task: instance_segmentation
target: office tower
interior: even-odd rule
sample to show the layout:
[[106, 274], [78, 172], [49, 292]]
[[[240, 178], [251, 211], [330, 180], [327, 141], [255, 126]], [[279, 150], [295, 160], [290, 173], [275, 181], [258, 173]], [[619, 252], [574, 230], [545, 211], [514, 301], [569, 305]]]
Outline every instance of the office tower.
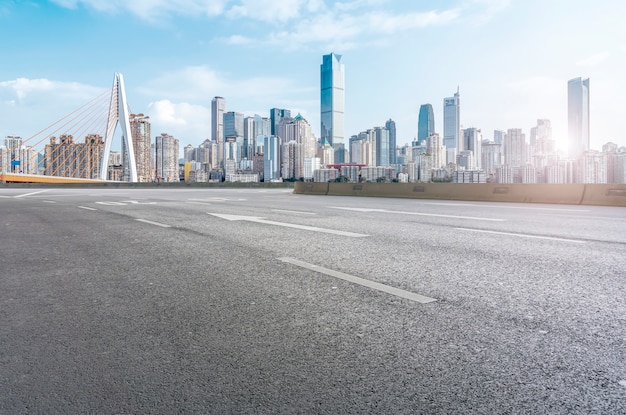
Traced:
[[505, 131], [501, 130], [494, 130], [494, 134], [493, 139], [494, 143], [502, 145], [504, 143]]
[[376, 148], [376, 167], [390, 167], [389, 158], [389, 146], [390, 148], [389, 132], [386, 128], [382, 127], [375, 127], [374, 129]]
[[589, 78], [583, 80], [579, 77], [568, 81], [568, 117], [569, 153], [571, 158], [578, 158], [582, 153], [590, 148], [590, 109], [589, 86]]
[[443, 144], [448, 149], [455, 148], [459, 151], [465, 149], [460, 147], [459, 139], [460, 131], [460, 100], [459, 87], [453, 97], [444, 98], [444, 129]]
[[223, 113], [224, 145], [224, 160], [231, 159], [236, 160], [237, 162], [241, 161], [244, 151], [244, 115], [241, 113], [231, 111]]
[[255, 122], [255, 117], [244, 117], [243, 146], [243, 157], [251, 160], [254, 154], [255, 132], [254, 124]]
[[320, 142], [324, 144], [325, 140], [333, 149], [335, 153], [334, 158], [335, 163], [344, 163], [346, 159], [345, 155], [344, 134], [344, 107], [345, 89], [344, 91], [345, 79], [344, 66], [341, 62], [341, 55], [333, 54], [323, 55], [323, 62], [320, 69], [321, 90], [321, 110], [320, 114], [321, 124], [321, 133]]
[[149, 121], [149, 117], [142, 114], [130, 114], [129, 120], [137, 172], [137, 182], [151, 182], [154, 172], [151, 160], [151, 125]]
[[177, 182], [180, 180], [179, 175], [178, 163], [179, 153], [179, 140], [169, 134], [163, 133], [155, 138], [155, 154], [157, 181], [172, 182]]
[[389, 133], [389, 165], [395, 165], [397, 162], [397, 148], [396, 150], [397, 145], [396, 126], [395, 122], [391, 118], [385, 123], [385, 127]]
[[279, 141], [277, 136], [273, 135], [264, 138], [264, 181], [267, 182], [278, 180], [280, 176], [279, 151]]
[[284, 109], [272, 108], [270, 111], [270, 124], [271, 130], [268, 135], [277, 135], [278, 127], [284, 118], [291, 118], [290, 110]]
[[463, 151], [471, 151], [473, 155], [473, 168], [480, 169], [481, 167], [481, 160], [482, 152], [481, 148], [483, 139], [481, 130], [476, 128], [468, 128], [463, 130], [463, 134], [462, 145]]
[[226, 102], [223, 97], [215, 96], [212, 101], [212, 110], [211, 114], [212, 120], [212, 140], [217, 143], [217, 154], [216, 167], [222, 167], [223, 163], [224, 145], [224, 124], [223, 115], [226, 109]]
[[515, 128], [513, 129], [508, 129], [504, 141], [504, 163], [512, 167], [520, 167], [526, 164], [526, 147], [525, 134], [523, 134], [521, 129]]
[[420, 106], [418, 122], [418, 130], [417, 141], [420, 142], [425, 141], [431, 135], [435, 133], [434, 115], [433, 108], [431, 104], [424, 104]]

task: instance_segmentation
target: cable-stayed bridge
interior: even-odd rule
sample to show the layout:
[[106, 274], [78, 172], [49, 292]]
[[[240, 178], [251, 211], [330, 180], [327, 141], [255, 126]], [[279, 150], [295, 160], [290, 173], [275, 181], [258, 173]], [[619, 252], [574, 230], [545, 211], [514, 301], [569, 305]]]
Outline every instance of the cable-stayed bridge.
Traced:
[[[148, 118], [140, 114], [131, 114], [126, 98], [123, 75], [116, 72], [111, 89], [101, 94], [74, 111], [44, 128], [32, 136], [25, 139], [9, 136], [4, 141], [5, 146], [0, 146], [0, 182], [35, 182], [54, 183], [117, 181], [138, 182], [136, 157], [132, 141], [131, 120]], [[114, 137], [118, 127], [121, 133], [121, 168], [117, 171], [109, 171], [109, 158]]]

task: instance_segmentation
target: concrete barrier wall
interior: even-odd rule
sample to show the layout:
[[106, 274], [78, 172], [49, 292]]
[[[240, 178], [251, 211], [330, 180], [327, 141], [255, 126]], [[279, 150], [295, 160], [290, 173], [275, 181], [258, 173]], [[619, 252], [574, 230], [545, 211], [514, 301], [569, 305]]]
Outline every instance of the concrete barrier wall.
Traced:
[[626, 207], [626, 184], [589, 184], [585, 186], [585, 190], [581, 205], [587, 205], [621, 206]]
[[294, 193], [299, 194], [304, 194], [327, 195], [330, 183], [324, 182], [294, 182]]
[[583, 204], [593, 205], [626, 206], [626, 185], [618, 184], [614, 185], [572, 184], [497, 184], [493, 183], [481, 184], [428, 183], [297, 183], [294, 189], [294, 193], [307, 194], [323, 194], [339, 196], [360, 196], [414, 198], [425, 199], [504, 202], [531, 203], [566, 204], [576, 205]]

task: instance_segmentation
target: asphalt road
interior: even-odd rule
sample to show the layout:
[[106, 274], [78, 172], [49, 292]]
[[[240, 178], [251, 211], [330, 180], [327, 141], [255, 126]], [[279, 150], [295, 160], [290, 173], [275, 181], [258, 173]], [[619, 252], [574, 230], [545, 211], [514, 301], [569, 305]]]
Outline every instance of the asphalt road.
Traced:
[[291, 413], [364, 414], [626, 414], [626, 208], [488, 203], [296, 195], [281, 189], [90, 189], [0, 188], [0, 414]]

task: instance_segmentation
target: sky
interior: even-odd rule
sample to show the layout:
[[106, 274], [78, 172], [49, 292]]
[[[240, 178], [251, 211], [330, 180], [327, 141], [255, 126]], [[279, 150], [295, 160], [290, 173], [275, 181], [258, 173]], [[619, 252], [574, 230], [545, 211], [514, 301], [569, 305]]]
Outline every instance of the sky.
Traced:
[[112, 87], [114, 73], [123, 73], [130, 110], [150, 116], [153, 136], [167, 132], [180, 140], [181, 147], [211, 138], [211, 98], [222, 95], [226, 100], [226, 110], [268, 116], [270, 108], [286, 108], [307, 118], [317, 138], [320, 134], [320, 67], [324, 53], [339, 53], [345, 66], [345, 138], [393, 119], [397, 127], [397, 144], [409, 143], [416, 137], [419, 105], [431, 102], [435, 113], [435, 130], [443, 135], [443, 99], [460, 90], [462, 127], [481, 128], [484, 138], [493, 139], [493, 129], [522, 128], [527, 137], [539, 118], [551, 119], [554, 139], [566, 150], [567, 124], [567, 80], [578, 77], [590, 78], [591, 126], [591, 147], [598, 150], [608, 140], [626, 146], [626, 137], [620, 125], [626, 116], [626, 2], [611, 0], [419, 0], [63, 0], [0, 0], [0, 138], [14, 134], [26, 139]]

